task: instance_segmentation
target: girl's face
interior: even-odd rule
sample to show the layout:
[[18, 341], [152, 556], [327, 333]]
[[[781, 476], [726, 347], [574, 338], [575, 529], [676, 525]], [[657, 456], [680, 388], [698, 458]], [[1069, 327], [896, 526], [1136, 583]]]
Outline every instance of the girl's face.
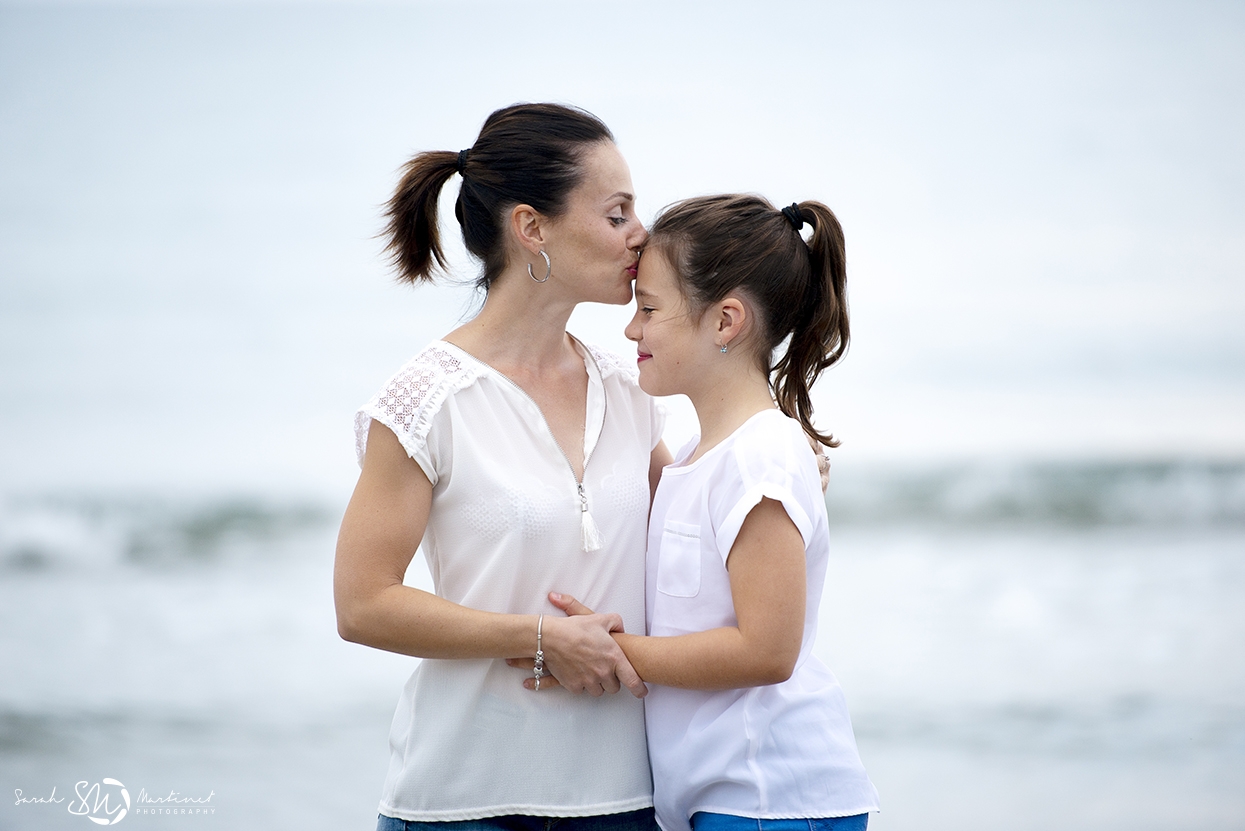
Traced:
[[634, 212], [634, 189], [627, 164], [613, 142], [601, 142], [586, 149], [583, 158], [583, 180], [569, 195], [566, 212], [551, 223], [552, 234], [547, 250], [552, 262], [552, 271], [559, 281], [568, 285], [577, 302], [593, 302], [624, 304], [630, 300], [638, 259], [637, 251], [647, 237], [647, 233]]
[[640, 261], [635, 288], [636, 312], [625, 331], [626, 337], [638, 344], [639, 384], [646, 393], [657, 396], [691, 392], [694, 387], [709, 380], [714, 358], [719, 351], [710, 327], [703, 324], [703, 316], [693, 315], [679, 287], [678, 274], [659, 250], [648, 250]]

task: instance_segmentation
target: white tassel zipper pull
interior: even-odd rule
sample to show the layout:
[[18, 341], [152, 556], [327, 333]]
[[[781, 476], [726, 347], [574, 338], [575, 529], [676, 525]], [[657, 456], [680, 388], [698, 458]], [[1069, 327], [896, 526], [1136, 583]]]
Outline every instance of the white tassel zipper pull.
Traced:
[[581, 481], [577, 484], [581, 507], [581, 538], [584, 551], [590, 552], [599, 550], [602, 546], [602, 538], [598, 527], [589, 511], [587, 498], [584, 485]]

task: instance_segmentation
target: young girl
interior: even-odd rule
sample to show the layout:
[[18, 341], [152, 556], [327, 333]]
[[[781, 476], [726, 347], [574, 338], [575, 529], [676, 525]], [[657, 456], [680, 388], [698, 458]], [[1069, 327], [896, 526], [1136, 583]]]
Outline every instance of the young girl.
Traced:
[[[695, 407], [702, 430], [663, 471], [650, 515], [646, 588], [648, 636], [614, 635], [636, 670], [651, 687], [646, 702], [646, 724], [658, 823], [670, 831], [791, 831], [864, 829], [878, 797], [860, 762], [842, 690], [831, 673], [812, 653], [830, 545], [817, 462], [805, 435], [833, 447], [838, 443], [813, 427], [809, 388], [821, 372], [839, 360], [849, 341], [842, 228], [829, 208], [813, 200], [778, 210], [759, 197], [728, 195], [691, 199], [667, 209], [655, 224], [641, 258], [635, 292], [638, 309], [626, 333], [639, 347], [639, 386], [651, 395], [687, 394]], [[574, 615], [588, 611], [567, 595], [550, 595], [555, 604]], [[807, 243], [800, 231], [813, 228]]]

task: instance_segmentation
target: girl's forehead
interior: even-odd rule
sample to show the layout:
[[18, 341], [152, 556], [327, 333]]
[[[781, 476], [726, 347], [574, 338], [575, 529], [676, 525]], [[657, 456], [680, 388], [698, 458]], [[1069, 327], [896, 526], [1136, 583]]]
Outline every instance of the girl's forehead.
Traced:
[[640, 259], [635, 288], [636, 296], [657, 296], [677, 290], [675, 271], [659, 249], [646, 248]]

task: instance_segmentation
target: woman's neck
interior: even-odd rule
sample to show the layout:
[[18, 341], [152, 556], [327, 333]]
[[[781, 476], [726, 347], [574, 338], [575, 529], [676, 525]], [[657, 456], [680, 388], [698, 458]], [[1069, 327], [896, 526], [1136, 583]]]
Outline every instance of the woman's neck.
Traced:
[[488, 364], [506, 373], [541, 375], [564, 368], [569, 360], [573, 364], [579, 360], [566, 334], [566, 325], [576, 304], [572, 301], [557, 297], [550, 287], [535, 283], [523, 272], [502, 274], [490, 287], [483, 307], [476, 317], [454, 330], [444, 338]]

